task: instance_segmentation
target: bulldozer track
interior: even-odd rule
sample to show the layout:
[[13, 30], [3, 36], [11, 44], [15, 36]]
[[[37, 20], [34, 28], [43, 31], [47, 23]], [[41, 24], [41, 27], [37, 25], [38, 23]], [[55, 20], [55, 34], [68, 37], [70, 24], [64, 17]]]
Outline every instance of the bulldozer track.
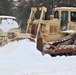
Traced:
[[54, 46], [61, 45], [71, 45], [76, 44], [75, 39], [76, 41], [76, 33], [74, 34], [72, 34], [65, 37], [59, 40], [53, 41], [48, 43], [52, 44], [51, 43], [53, 44], [51, 45], [56, 45]]

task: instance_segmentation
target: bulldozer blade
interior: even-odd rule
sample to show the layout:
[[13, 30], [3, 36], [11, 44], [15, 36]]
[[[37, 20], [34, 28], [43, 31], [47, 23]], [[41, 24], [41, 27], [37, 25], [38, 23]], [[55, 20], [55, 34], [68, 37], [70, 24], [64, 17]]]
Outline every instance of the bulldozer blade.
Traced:
[[[49, 50], [44, 50], [43, 47], [43, 41], [42, 37], [38, 37], [37, 40], [37, 48], [42, 54], [43, 55], [48, 54], [52, 56], [61, 55], [59, 56], [64, 55], [66, 56], [67, 54], [68, 56], [71, 55], [76, 55], [76, 46], [73, 47], [72, 45], [66, 46], [66, 44], [64, 48], [62, 48], [58, 47], [53, 49], [54, 50], [47, 49]], [[47, 44], [48, 45], [51, 47], [53, 47], [51, 45]]]
[[41, 52], [43, 52], [43, 41], [41, 37], [38, 37], [37, 40], [37, 49]]

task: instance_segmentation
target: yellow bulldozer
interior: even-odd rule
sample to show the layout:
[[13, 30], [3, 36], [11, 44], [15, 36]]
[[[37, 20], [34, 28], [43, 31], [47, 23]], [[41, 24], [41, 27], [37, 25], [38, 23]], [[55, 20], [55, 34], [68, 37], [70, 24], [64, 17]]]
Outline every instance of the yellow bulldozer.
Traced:
[[11, 39], [15, 37], [18, 32], [19, 34], [20, 30], [17, 28], [19, 27], [15, 17], [9, 16], [4, 16], [0, 15], [0, 45], [4, 45], [8, 43], [9, 41], [9, 39]]
[[31, 10], [30, 16], [28, 20], [28, 26], [27, 24], [26, 34], [31, 34], [31, 36], [30, 37], [34, 39], [36, 38], [37, 40], [36, 39], [37, 43], [37, 49], [43, 54], [50, 54], [51, 56], [62, 55], [75, 55], [76, 53], [76, 8], [72, 7], [61, 7], [53, 8], [53, 15], [50, 15], [48, 20], [45, 19], [45, 13], [47, 12], [47, 8], [46, 7], [42, 7], [38, 9], [41, 11], [40, 18], [38, 19], [35, 18], [35, 15], [37, 11], [37, 8], [36, 7], [32, 7]]
[[[29, 18], [27, 24], [26, 33], [20, 33], [20, 30], [18, 28], [14, 28], [7, 31], [9, 32], [4, 33], [4, 31], [2, 34], [2, 30], [0, 30], [0, 44], [3, 43], [2, 40], [5, 41], [6, 44], [6, 39], [8, 39], [10, 41], [28, 38], [29, 39], [37, 43], [37, 48], [43, 55], [46, 54], [50, 54], [51, 56], [62, 55], [76, 55], [76, 8], [72, 7], [61, 7], [53, 8], [53, 15], [49, 15], [49, 19], [46, 20], [45, 17], [46, 11], [47, 13], [47, 8], [45, 7], [41, 7], [38, 9], [36, 7], [32, 7], [31, 10]], [[40, 17], [39, 19], [36, 19], [35, 15], [37, 11], [38, 10], [40, 10], [41, 14], [37, 16], [41, 16]], [[8, 20], [5, 18], [3, 19], [6, 19], [7, 23], [9, 24]], [[2, 21], [2, 19], [0, 19], [0, 24]], [[5, 35], [1, 35], [3, 34], [7, 34]], [[4, 38], [4, 39], [1, 38], [5, 37]]]
[[23, 33], [21, 33], [20, 28], [20, 27], [19, 23], [18, 23], [16, 18], [12, 16], [6, 16], [0, 15], [0, 46], [3, 46], [12, 41], [17, 40], [24, 39], [25, 38], [25, 34]]

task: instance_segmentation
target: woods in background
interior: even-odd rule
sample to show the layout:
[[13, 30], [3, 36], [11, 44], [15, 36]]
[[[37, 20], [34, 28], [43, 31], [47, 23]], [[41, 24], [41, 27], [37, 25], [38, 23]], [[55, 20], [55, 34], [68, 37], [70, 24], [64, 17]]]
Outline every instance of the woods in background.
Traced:
[[[62, 7], [60, 6], [65, 7], [76, 7], [76, 0], [0, 0], [0, 15], [5, 15], [16, 16], [14, 17], [19, 18], [17, 19], [21, 21], [21, 26], [22, 30], [25, 30], [27, 23], [28, 17], [29, 19], [30, 11], [31, 7], [35, 7], [39, 8], [39, 7], [43, 6], [47, 7], [48, 12], [47, 13], [47, 19], [49, 19], [49, 15], [52, 14], [52, 8], [57, 7]], [[38, 12], [36, 16], [38, 18], [39, 18], [39, 14], [38, 16], [39, 12]]]

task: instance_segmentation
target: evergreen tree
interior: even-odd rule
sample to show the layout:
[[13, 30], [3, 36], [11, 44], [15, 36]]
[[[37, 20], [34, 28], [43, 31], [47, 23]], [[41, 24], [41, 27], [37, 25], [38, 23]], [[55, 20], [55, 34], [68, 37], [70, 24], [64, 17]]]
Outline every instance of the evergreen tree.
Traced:
[[12, 13], [13, 0], [0, 0], [0, 15], [11, 15]]

